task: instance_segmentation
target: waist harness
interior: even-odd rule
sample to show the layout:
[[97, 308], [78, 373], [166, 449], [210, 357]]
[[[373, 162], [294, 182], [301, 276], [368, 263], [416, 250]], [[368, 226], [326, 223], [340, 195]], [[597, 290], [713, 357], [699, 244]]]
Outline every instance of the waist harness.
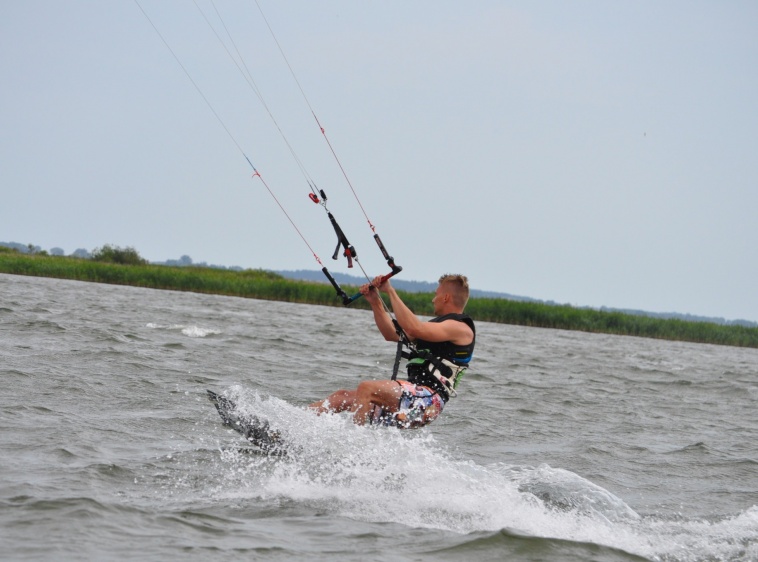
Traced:
[[448, 360], [433, 356], [429, 350], [424, 349], [413, 353], [407, 364], [408, 379], [411, 383], [428, 387], [439, 393], [446, 403], [449, 398], [457, 395], [456, 389], [467, 368], [466, 366], [457, 365]]

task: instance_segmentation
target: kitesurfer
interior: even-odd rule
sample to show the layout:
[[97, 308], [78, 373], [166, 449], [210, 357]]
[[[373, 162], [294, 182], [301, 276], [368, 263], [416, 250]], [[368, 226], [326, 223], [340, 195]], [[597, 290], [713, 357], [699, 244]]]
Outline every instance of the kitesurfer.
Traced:
[[[473, 321], [464, 311], [469, 295], [468, 279], [462, 275], [442, 275], [432, 301], [435, 317], [427, 321], [420, 320], [400, 298], [388, 279], [379, 276], [370, 284], [363, 285], [360, 290], [371, 306], [377, 327], [387, 341], [398, 341], [405, 335], [415, 348], [408, 355], [408, 380], [374, 380], [361, 382], [356, 389], [336, 391], [325, 399], [309, 405], [319, 413], [351, 411], [355, 422], [362, 425], [366, 423], [397, 426], [403, 428], [420, 427], [436, 419], [449, 399], [456, 395], [455, 388], [471, 360], [475, 343], [475, 329]], [[386, 293], [400, 329], [396, 327], [381, 300], [380, 292]]]

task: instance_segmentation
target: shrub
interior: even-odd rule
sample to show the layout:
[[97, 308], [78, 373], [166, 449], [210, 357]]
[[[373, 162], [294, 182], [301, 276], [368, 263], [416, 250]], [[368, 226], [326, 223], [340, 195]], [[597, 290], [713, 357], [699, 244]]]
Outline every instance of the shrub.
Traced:
[[102, 247], [94, 249], [90, 258], [95, 261], [113, 263], [125, 265], [144, 265], [149, 262], [140, 256], [136, 249], [132, 247], [121, 248], [117, 246], [106, 245]]

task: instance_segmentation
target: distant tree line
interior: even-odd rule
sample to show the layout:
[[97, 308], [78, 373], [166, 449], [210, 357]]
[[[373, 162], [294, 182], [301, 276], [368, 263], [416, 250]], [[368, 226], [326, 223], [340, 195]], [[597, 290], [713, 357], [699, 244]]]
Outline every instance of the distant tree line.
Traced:
[[156, 262], [158, 261], [150, 262], [154, 265], [160, 265], [180, 267], [198, 267], [216, 269], [236, 271], [243, 271], [244, 268], [237, 266], [226, 266], [213, 264], [209, 264], [206, 262], [199, 262], [195, 263], [189, 255], [183, 255], [178, 260], [170, 259], [163, 262]]
[[[136, 265], [147, 264], [186, 267], [196, 267], [237, 271], [244, 271], [241, 266], [228, 266], [212, 264], [205, 262], [194, 262], [190, 256], [184, 255], [177, 259], [171, 259], [161, 262], [157, 261], [151, 262], [141, 257], [137, 250], [132, 247], [123, 248], [115, 245], [107, 244], [90, 251], [83, 248], [77, 249], [68, 256], [71, 257], [85, 259], [91, 259], [95, 261], [128, 265]], [[15, 242], [0, 242], [0, 251], [5, 247], [19, 252], [23, 254], [62, 257], [66, 255], [64, 249], [57, 247], [52, 248], [48, 251], [44, 250], [39, 246], [32, 244], [23, 244]]]
[[[65, 251], [59, 247], [52, 247], [49, 251], [43, 250], [40, 246], [32, 244], [26, 244], [26, 245], [15, 242], [0, 242], [0, 248], [9, 248], [24, 254], [33, 254], [57, 256], [65, 256]], [[91, 253], [85, 249], [80, 248], [71, 253], [70, 257], [89, 259], [91, 258]]]

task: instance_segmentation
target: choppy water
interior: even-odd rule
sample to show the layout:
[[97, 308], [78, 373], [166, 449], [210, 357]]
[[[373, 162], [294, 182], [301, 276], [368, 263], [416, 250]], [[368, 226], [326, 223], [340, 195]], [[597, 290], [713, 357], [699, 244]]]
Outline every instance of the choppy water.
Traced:
[[[369, 312], [23, 277], [0, 274], [0, 539], [2, 559], [153, 560], [299, 559], [320, 560], [758, 560], [758, 351], [480, 323], [476, 363], [464, 380], [463, 391], [431, 427], [418, 431], [359, 428], [341, 416], [316, 416], [301, 406], [366, 377], [387, 377], [395, 347], [380, 340]], [[273, 459], [240, 451], [240, 436], [222, 427], [204, 389], [225, 392], [278, 427], [299, 449], [295, 456]]]

